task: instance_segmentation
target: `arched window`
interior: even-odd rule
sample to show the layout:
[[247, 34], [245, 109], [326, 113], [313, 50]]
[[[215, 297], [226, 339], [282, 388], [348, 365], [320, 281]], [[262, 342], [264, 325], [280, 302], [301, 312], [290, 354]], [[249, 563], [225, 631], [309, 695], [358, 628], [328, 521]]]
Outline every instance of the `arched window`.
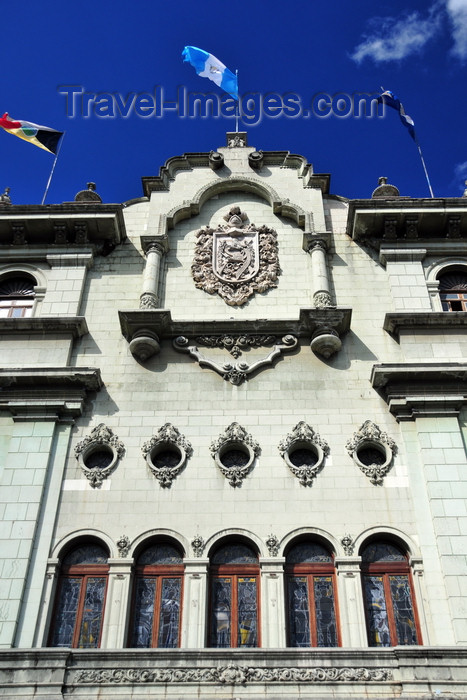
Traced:
[[129, 646], [141, 648], [174, 648], [179, 646], [180, 640], [181, 607], [182, 595], [182, 585], [184, 568], [182, 555], [178, 548], [166, 542], [152, 544], [142, 551], [137, 560], [134, 590], [132, 623], [131, 625]]
[[316, 542], [303, 541], [296, 544], [289, 549], [286, 556], [288, 647], [333, 647], [341, 645], [336, 611], [336, 593], [335, 569], [332, 554], [322, 545]]
[[64, 557], [61, 568], [56, 601], [51, 630], [49, 645], [55, 647], [96, 648], [100, 646], [103, 615], [108, 577], [108, 554], [101, 545], [94, 543], [86, 543], [75, 548]]
[[439, 275], [439, 290], [443, 311], [467, 311], [467, 271], [460, 269], [451, 269]]
[[0, 280], [0, 317], [24, 317], [31, 316], [35, 297], [34, 288], [36, 281], [30, 276], [26, 274], [17, 274], [15, 275], [9, 275]]
[[216, 550], [211, 560], [210, 619], [210, 636], [209, 643], [211, 647], [221, 648], [238, 647], [259, 647], [259, 567], [257, 555], [251, 547], [243, 543], [231, 542]]
[[415, 606], [413, 588], [407, 556], [399, 547], [392, 543], [378, 540], [370, 543], [362, 550], [363, 587], [369, 646], [384, 647], [399, 645], [416, 645], [422, 643]]

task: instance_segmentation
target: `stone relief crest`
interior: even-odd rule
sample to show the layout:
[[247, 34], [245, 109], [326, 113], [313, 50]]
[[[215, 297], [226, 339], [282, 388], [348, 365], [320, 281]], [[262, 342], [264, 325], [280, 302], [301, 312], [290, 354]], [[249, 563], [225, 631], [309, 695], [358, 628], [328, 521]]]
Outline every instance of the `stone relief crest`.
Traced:
[[194, 259], [191, 270], [195, 286], [211, 294], [219, 294], [229, 306], [242, 306], [256, 292], [263, 292], [277, 286], [277, 278], [280, 273], [278, 256], [277, 235], [275, 231], [265, 226], [258, 228], [253, 224], [247, 224], [247, 215], [238, 207], [232, 207], [225, 218], [227, 225], [219, 225], [217, 229], [206, 227], [197, 232], [197, 240]]

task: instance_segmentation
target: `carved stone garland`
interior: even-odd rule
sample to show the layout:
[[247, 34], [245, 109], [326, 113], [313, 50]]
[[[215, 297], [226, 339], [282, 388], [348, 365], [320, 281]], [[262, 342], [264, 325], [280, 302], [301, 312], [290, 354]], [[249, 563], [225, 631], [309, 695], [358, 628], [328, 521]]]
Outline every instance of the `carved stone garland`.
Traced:
[[230, 663], [216, 667], [194, 667], [132, 668], [81, 669], [76, 671], [72, 683], [96, 685], [119, 684], [126, 686], [137, 684], [161, 683], [168, 684], [194, 683], [232, 685], [244, 685], [248, 683], [285, 683], [289, 684], [306, 683], [341, 683], [358, 682], [363, 683], [393, 681], [393, 673], [390, 668], [378, 667], [300, 667], [280, 666], [270, 667], [250, 665], [246, 666]]
[[[280, 452], [289, 469], [299, 480], [303, 486], [311, 486], [315, 477], [323, 466], [325, 457], [329, 454], [329, 445], [306, 422], [302, 421], [296, 425], [291, 433], [287, 435], [285, 439], [280, 442], [278, 446]], [[304, 461], [301, 465], [293, 456], [300, 450], [305, 450], [316, 455], [316, 460], [314, 464], [308, 464]]]
[[253, 224], [245, 225], [246, 214], [237, 207], [233, 207], [224, 218], [228, 223], [214, 229], [206, 227], [198, 231], [194, 259], [191, 270], [195, 286], [210, 294], [218, 294], [229, 306], [243, 306], [255, 292], [262, 293], [277, 286], [277, 279], [280, 273], [278, 254], [277, 235], [275, 231], [265, 226], [257, 227]]
[[[268, 355], [250, 364], [244, 361], [236, 363], [226, 362], [222, 364], [206, 357], [195, 345], [190, 345], [187, 337], [179, 336], [173, 341], [173, 345], [176, 350], [187, 353], [197, 361], [200, 366], [206, 366], [221, 375], [224, 379], [234, 385], [240, 385], [253, 373], [261, 367], [272, 364], [274, 360], [284, 352], [288, 352], [294, 349], [298, 343], [298, 339], [292, 335], [285, 335], [280, 343], [275, 343]], [[196, 339], [210, 346], [227, 347], [232, 341], [233, 347], [229, 351], [237, 357], [241, 352], [240, 348], [242, 344], [257, 347], [263, 344], [269, 344], [272, 339], [277, 340], [271, 336], [239, 336], [236, 340], [229, 336], [207, 336]]]
[[[89, 481], [92, 487], [100, 487], [103, 481], [115, 468], [118, 461], [123, 455], [125, 451], [125, 447], [112, 430], [103, 423], [101, 423], [92, 430], [91, 434], [87, 436], [75, 446], [75, 455], [85, 476]], [[97, 454], [102, 455], [103, 461], [103, 466], [93, 466], [89, 467], [85, 462]]]
[[[162, 487], [170, 487], [175, 478], [185, 466], [187, 460], [192, 454], [193, 450], [191, 445], [187, 439], [170, 423], [165, 423], [151, 439], [143, 444], [142, 451], [144, 457], [150, 469], [159, 482]], [[160, 464], [156, 463], [160, 460]]]
[[251, 470], [255, 459], [261, 451], [259, 445], [245, 429], [236, 422], [232, 422], [226, 429], [224, 433], [219, 436], [219, 438], [211, 443], [210, 449], [212, 456], [221, 472], [228, 480], [231, 486], [236, 487], [241, 485], [244, 479]]
[[[396, 443], [371, 420], [366, 420], [359, 429], [346, 444], [346, 448], [357, 465], [365, 475], [369, 477], [372, 484], [382, 484], [383, 480], [390, 468], [393, 457], [397, 452], [397, 448]], [[372, 448], [380, 452], [384, 460], [381, 464], [375, 462], [370, 464], [363, 463], [359, 458], [358, 453], [363, 448]]]

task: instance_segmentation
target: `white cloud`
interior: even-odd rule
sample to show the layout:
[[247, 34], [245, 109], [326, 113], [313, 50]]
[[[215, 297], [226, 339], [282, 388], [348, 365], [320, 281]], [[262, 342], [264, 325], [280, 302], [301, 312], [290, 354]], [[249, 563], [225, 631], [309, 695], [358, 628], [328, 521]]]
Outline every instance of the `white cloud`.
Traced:
[[446, 7], [452, 26], [452, 34], [454, 42], [453, 53], [456, 57], [463, 61], [467, 60], [467, 0], [447, 0]]
[[465, 187], [465, 183], [467, 179], [467, 161], [457, 164], [454, 169], [454, 173], [455, 175], [453, 184], [464, 192]]
[[[363, 40], [355, 49], [351, 57], [358, 63], [367, 58], [371, 58], [377, 63], [387, 61], [401, 60], [422, 50], [427, 43], [437, 34], [440, 24], [441, 16], [438, 10], [440, 4], [436, 2], [431, 8], [428, 18], [423, 19], [419, 12], [415, 11], [400, 18], [386, 17], [371, 19], [372, 34], [364, 36]], [[467, 0], [448, 0], [456, 4], [462, 4], [465, 8]]]

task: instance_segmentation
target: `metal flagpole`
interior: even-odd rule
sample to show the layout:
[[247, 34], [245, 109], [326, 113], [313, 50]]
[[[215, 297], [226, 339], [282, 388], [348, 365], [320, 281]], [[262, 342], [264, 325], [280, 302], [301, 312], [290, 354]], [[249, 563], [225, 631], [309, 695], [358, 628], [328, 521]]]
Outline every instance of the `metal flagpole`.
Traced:
[[434, 198], [434, 196], [430, 181], [425, 163], [422, 153], [420, 145], [415, 135], [415, 139], [414, 139], [418, 149], [422, 164], [426, 178], [431, 196], [431, 198]]
[[236, 126], [235, 130], [237, 134], [238, 132], [239, 110], [239, 102], [238, 85], [238, 69], [236, 69], [237, 85], [237, 93], [238, 97], [237, 97], [236, 116]]
[[63, 132], [62, 136], [61, 136], [58, 148], [55, 157], [53, 164], [42, 200], [41, 205], [44, 205], [49, 188], [56, 164], [61, 148], [65, 132]]

